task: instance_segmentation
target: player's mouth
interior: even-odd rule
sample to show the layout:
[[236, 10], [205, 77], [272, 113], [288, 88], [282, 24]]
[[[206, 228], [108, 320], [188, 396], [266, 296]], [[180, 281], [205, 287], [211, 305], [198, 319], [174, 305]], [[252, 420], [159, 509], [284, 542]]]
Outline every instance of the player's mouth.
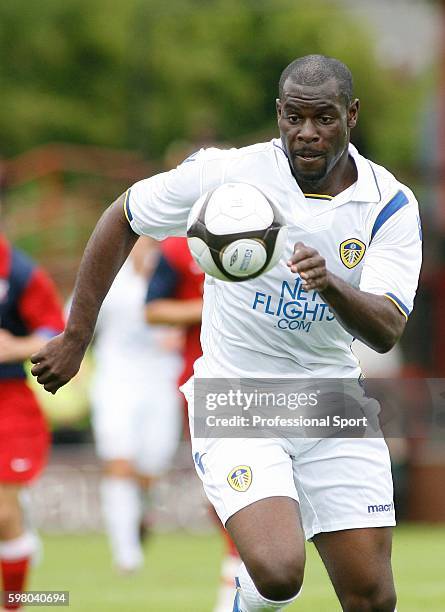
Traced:
[[294, 157], [305, 162], [313, 162], [320, 159], [325, 156], [321, 153], [316, 151], [312, 151], [302, 150], [303, 151], [299, 151], [295, 152]]

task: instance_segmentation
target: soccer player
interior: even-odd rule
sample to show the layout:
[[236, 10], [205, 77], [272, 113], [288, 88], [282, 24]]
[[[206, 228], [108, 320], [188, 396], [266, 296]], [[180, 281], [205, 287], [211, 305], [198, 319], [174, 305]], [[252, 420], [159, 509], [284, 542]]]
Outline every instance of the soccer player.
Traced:
[[[231, 180], [253, 184], [277, 204], [289, 227], [289, 240], [282, 259], [272, 270], [249, 282], [229, 283], [207, 278], [205, 285], [202, 335], [203, 357], [195, 363], [194, 377], [258, 378], [289, 377], [346, 378], [357, 381], [361, 370], [349, 347], [354, 336], [383, 354], [400, 338], [412, 308], [421, 262], [421, 242], [417, 203], [412, 192], [385, 169], [362, 157], [350, 141], [350, 133], [357, 123], [360, 101], [353, 96], [351, 71], [339, 60], [312, 54], [293, 61], [281, 74], [276, 105], [280, 138], [241, 149], [201, 151], [174, 170], [139, 182], [107, 210], [95, 229], [81, 264], [73, 307], [67, 330], [35, 355], [33, 372], [48, 391], [53, 393], [75, 375], [90, 340], [101, 300], [138, 234], [148, 234], [159, 239], [184, 233], [189, 209], [201, 194]], [[304, 539], [312, 539], [326, 567], [344, 612], [394, 612], [396, 601], [391, 565], [391, 527], [395, 524], [389, 456], [384, 438], [245, 439], [193, 439], [193, 453], [206, 493], [235, 542], [243, 562], [238, 575], [235, 611], [281, 610], [298, 596], [302, 585], [305, 560]], [[242, 466], [244, 478], [237, 481], [237, 468]], [[192, 399], [192, 384], [184, 392]]]
[[176, 384], [180, 360], [171, 329], [148, 326], [145, 321], [144, 302], [147, 286], [158, 258], [157, 242], [143, 236], [138, 241], [116, 278], [101, 308], [94, 343], [95, 369], [92, 385], [92, 420], [97, 452], [104, 465], [104, 474], [101, 485], [101, 504], [114, 564], [119, 573], [128, 574], [136, 571], [144, 564], [140, 530], [144, 523], [144, 501], [149, 502], [149, 489], [169, 466], [178, 444], [181, 424], [180, 396]]
[[[64, 329], [63, 313], [53, 283], [42, 269], [34, 264], [26, 255], [11, 246], [4, 235], [0, 231], [0, 560], [3, 591], [20, 591], [24, 589], [31, 559], [38, 546], [36, 536], [26, 527], [20, 504], [20, 491], [39, 475], [45, 465], [49, 448], [50, 438], [45, 418], [27, 382], [23, 363], [33, 353], [45, 344], [49, 338], [60, 333]], [[5, 597], [3, 603], [4, 609], [16, 609], [20, 605], [12, 603]]]
[[[183, 367], [177, 384], [182, 387], [193, 374], [193, 365], [202, 354], [200, 335], [202, 312], [204, 274], [191, 255], [186, 239], [171, 237], [161, 243], [161, 255], [149, 284], [146, 300], [146, 315], [149, 323], [179, 326], [185, 329], [185, 336], [182, 354], [183, 358]], [[234, 578], [240, 564], [239, 555], [233, 542], [218, 518], [214, 515], [219, 525], [225, 542], [225, 553], [221, 568], [221, 581], [214, 612], [225, 612], [232, 610]], [[185, 416], [187, 411], [185, 406]]]

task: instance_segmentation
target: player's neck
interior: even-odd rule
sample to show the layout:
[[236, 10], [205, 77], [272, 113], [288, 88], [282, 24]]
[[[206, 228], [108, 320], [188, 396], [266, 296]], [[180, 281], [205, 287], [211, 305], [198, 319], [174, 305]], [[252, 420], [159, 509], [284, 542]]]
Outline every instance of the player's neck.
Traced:
[[341, 157], [333, 169], [320, 181], [307, 181], [297, 180], [300, 188], [304, 193], [314, 193], [322, 195], [328, 195], [334, 197], [355, 183], [357, 179], [357, 169], [354, 160], [346, 151], [344, 156]]

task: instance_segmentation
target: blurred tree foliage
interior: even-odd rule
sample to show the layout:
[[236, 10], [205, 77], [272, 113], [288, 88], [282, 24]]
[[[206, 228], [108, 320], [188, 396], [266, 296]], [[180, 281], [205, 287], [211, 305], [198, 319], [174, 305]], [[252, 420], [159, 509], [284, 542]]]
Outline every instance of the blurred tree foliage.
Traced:
[[70, 0], [15, 0], [0, 3], [0, 35], [2, 109], [0, 114], [1, 156], [9, 156], [48, 141], [77, 142], [138, 149], [151, 158], [160, 158], [170, 142], [176, 140], [201, 140], [208, 137], [240, 143], [252, 133], [274, 132], [277, 82], [282, 69], [297, 56], [315, 52], [336, 56], [350, 66], [355, 77], [355, 89], [363, 104], [358, 138], [368, 152], [381, 162], [400, 166], [411, 162], [416, 135], [417, 110], [425, 89], [411, 78], [390, 73], [377, 64], [366, 25], [354, 21], [331, 1], [275, 0]]

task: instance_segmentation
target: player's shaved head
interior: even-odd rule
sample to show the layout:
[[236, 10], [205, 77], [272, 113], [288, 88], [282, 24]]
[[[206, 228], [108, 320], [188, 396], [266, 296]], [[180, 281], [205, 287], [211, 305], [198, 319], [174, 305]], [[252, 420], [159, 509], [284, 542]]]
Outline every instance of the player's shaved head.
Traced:
[[347, 105], [351, 104], [353, 92], [353, 80], [351, 72], [345, 64], [334, 58], [322, 55], [314, 54], [298, 58], [289, 64], [282, 72], [279, 82], [279, 96], [282, 100], [285, 83], [289, 79], [295, 84], [307, 86], [317, 86], [321, 85], [330, 79], [335, 79], [338, 85], [339, 94], [343, 97]]

